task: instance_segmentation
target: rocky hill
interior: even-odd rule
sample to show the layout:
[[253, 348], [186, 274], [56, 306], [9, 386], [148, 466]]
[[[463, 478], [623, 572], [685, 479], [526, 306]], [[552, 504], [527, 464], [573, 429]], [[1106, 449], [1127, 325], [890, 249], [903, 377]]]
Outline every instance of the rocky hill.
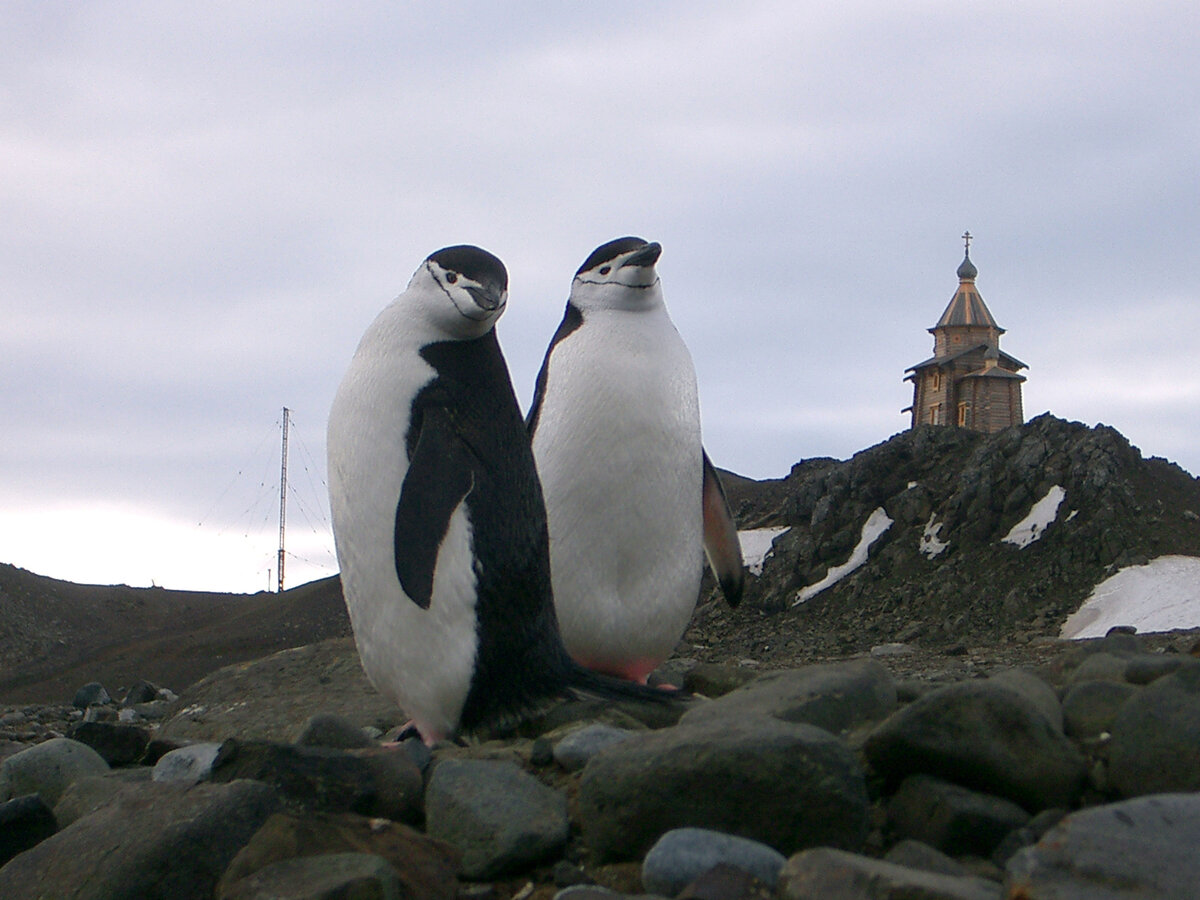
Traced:
[[[704, 655], [719, 645], [721, 653], [757, 658], [767, 653], [785, 663], [863, 651], [882, 643], [901, 641], [941, 650], [1028, 641], [1042, 635], [1055, 635], [1096, 584], [1118, 569], [1165, 554], [1200, 555], [1200, 480], [1161, 458], [1146, 458], [1112, 427], [1088, 427], [1046, 415], [992, 437], [956, 428], [926, 426], [904, 432], [845, 461], [814, 459], [799, 462], [785, 479], [763, 482], [727, 477], [728, 494], [742, 529], [786, 525], [739, 610], [729, 610], [711, 593], [699, 611], [689, 637]], [[892, 522], [871, 544], [866, 562], [827, 589], [796, 604], [803, 590], [847, 562], [877, 509]], [[1003, 540], [1049, 495], [1048, 505], [1061, 495], [1054, 517], [1025, 546]]]
[[[786, 666], [858, 652], [899, 640], [933, 652], [1018, 643], [1055, 633], [1097, 582], [1117, 568], [1165, 554], [1200, 555], [1200, 481], [1164, 459], [1146, 459], [1111, 427], [1091, 428], [1045, 415], [994, 437], [932, 425], [901, 433], [846, 460], [804, 459], [782, 480], [754, 481], [726, 473], [727, 491], [741, 528], [784, 527], [759, 577], [751, 577], [743, 605], [731, 611], [710, 587], [678, 655], [714, 661], [752, 659], [764, 666]], [[61, 702], [82, 684], [96, 679], [116, 689], [144, 678], [180, 690], [217, 667], [350, 633], [336, 577], [275, 594], [231, 595], [69, 584], [0, 564], [0, 702]], [[801, 591], [847, 561], [876, 509], [891, 519], [860, 568], [802, 603], [792, 605]], [[1064, 492], [1056, 516], [1037, 539], [1023, 548], [1001, 540], [1054, 487]]]
[[63, 702], [82, 684], [97, 680], [120, 689], [142, 679], [181, 688], [222, 666], [260, 657], [268, 653], [351, 633], [337, 577], [314, 582], [284, 592], [238, 595], [76, 584], [40, 576], [10, 565], [0, 564], [0, 701], [14, 703]]

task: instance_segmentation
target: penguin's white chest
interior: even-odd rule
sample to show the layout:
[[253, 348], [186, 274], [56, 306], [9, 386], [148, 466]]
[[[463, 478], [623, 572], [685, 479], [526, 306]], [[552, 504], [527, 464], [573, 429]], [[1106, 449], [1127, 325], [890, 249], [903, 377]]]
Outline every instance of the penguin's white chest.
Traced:
[[591, 311], [582, 325], [557, 345], [551, 355], [533, 447], [546, 501], [556, 610], [567, 651], [586, 666], [641, 679], [672, 651], [692, 613], [702, 573], [702, 447], [696, 381], [689, 353], [665, 312], [645, 313]]
[[361, 347], [339, 388], [330, 413], [328, 432], [329, 485], [336, 547], [345, 598], [364, 671], [379, 691], [394, 699], [425, 733], [447, 735], [453, 732], [471, 683], [477, 646], [475, 617], [476, 577], [473, 568], [473, 537], [468, 507], [463, 503], [454, 511], [437, 556], [430, 608], [423, 609], [409, 599], [401, 587], [395, 564], [395, 515], [409, 463], [405, 445], [413, 398], [436, 374], [416, 353], [373, 354]]

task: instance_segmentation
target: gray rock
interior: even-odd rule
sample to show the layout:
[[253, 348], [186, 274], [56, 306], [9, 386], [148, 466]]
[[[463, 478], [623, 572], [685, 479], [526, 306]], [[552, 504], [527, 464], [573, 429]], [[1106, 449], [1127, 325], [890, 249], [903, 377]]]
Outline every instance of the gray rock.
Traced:
[[102, 684], [98, 682], [91, 682], [79, 688], [73, 698], [72, 705], [79, 709], [86, 709], [91, 706], [108, 704], [113, 702], [112, 698]]
[[302, 746], [313, 746], [337, 749], [362, 749], [375, 745], [363, 728], [340, 716], [324, 713], [314, 716], [308, 720], [296, 739], [296, 743]]
[[1062, 703], [1065, 733], [1071, 737], [1083, 739], [1093, 738], [1111, 730], [1119, 709], [1139, 688], [1132, 684], [1102, 680], [1078, 682], [1068, 689]]
[[1058, 824], [1067, 813], [1066, 809], [1053, 809], [1044, 811], [1033, 817], [1026, 825], [1012, 831], [1000, 843], [991, 855], [991, 861], [1002, 871], [1014, 854], [1024, 847], [1034, 844], [1038, 840], [1051, 828]]
[[1063, 714], [1061, 704], [1057, 694], [1049, 684], [1029, 669], [1014, 668], [1001, 671], [991, 676], [989, 682], [1012, 690], [1027, 700], [1044, 715], [1051, 724], [1059, 731], [1063, 731]]
[[1005, 884], [1010, 897], [1052, 897], [1058, 900], [1117, 900], [1121, 898], [1172, 898], [1195, 897], [1200, 879], [1200, 856], [1195, 851], [1200, 842], [1200, 794], [1158, 794], [1087, 809], [1068, 815], [1035, 845], [1018, 851], [1007, 864]]
[[909, 900], [916, 897], [922, 900], [1000, 900], [1002, 893], [1000, 884], [976, 877], [960, 877], [910, 868], [831, 848], [822, 848], [806, 850], [790, 858], [781, 872], [779, 896], [785, 900]]
[[144, 703], [139, 703], [121, 710], [119, 721], [126, 721], [126, 717], [131, 714], [133, 722], [144, 721], [156, 722], [165, 719], [174, 710], [174, 702], [162, 699], [159, 699]]
[[284, 796], [308, 809], [330, 811], [346, 811], [389, 818], [412, 823], [420, 818], [423, 780], [417, 766], [406, 753], [384, 749], [376, 751], [343, 751], [320, 747], [307, 747], [263, 741], [244, 741], [231, 739], [223, 743], [212, 766], [210, 781], [224, 782], [248, 778], [271, 784]]
[[1031, 816], [1020, 807], [1005, 799], [978, 793], [943, 780], [923, 775], [914, 775], [905, 779], [887, 805], [889, 823], [897, 835], [922, 841], [952, 856], [975, 855], [987, 858], [1010, 832], [1027, 824]]
[[121, 703], [121, 707], [131, 707], [135, 705], [154, 701], [158, 698], [159, 688], [151, 683], [140, 679], [127, 692]]
[[1098, 652], [1088, 655], [1068, 677], [1068, 684], [1072, 685], [1092, 680], [1124, 681], [1125, 672], [1128, 662], [1128, 656], [1104, 652]]
[[573, 885], [565, 888], [554, 894], [553, 900], [613, 900], [613, 898], [629, 898], [629, 895], [617, 892], [598, 885]]
[[217, 888], [217, 897], [240, 896], [241, 883], [268, 867], [295, 859], [345, 853], [366, 854], [385, 860], [397, 875], [402, 886], [401, 897], [428, 900], [455, 900], [458, 896], [458, 854], [453, 848], [400, 823], [348, 814], [282, 812], [273, 814], [240, 851], [225, 871]]
[[395, 869], [379, 856], [365, 853], [338, 853], [291, 858], [269, 865], [240, 881], [220, 895], [220, 900], [262, 900], [271, 896], [291, 900], [332, 900], [336, 898], [361, 898], [365, 900], [398, 900], [412, 895], [402, 892], [402, 884]]
[[144, 782], [112, 803], [79, 820], [12, 860], [0, 870], [0, 895], [9, 900], [32, 900], [49, 897], [83, 900], [207, 900], [212, 897], [219, 877], [235, 854], [279, 804], [273, 789], [251, 781], [227, 785], [195, 785]]
[[52, 807], [71, 783], [79, 778], [106, 772], [111, 768], [97, 752], [86, 745], [68, 738], [53, 738], [7, 757], [0, 764], [0, 800], [34, 793], [39, 794], [47, 805]]
[[628, 739], [638, 733], [601, 724], [595, 724], [583, 727], [566, 735], [554, 745], [552, 752], [553, 758], [561, 766], [570, 772], [582, 769], [591, 758], [602, 750]]
[[436, 764], [425, 797], [427, 831], [430, 836], [446, 841], [462, 852], [462, 875], [468, 879], [483, 880], [522, 870], [560, 853], [568, 837], [567, 801], [565, 795], [546, 786], [511, 763], [486, 760], [450, 759]]
[[152, 780], [158, 782], [181, 782], [192, 784], [207, 780], [211, 774], [213, 764], [220, 749], [220, 743], [202, 742], [175, 749], [163, 754], [154, 765], [152, 772]]
[[860, 723], [884, 718], [895, 709], [897, 703], [895, 683], [887, 669], [875, 660], [857, 660], [849, 662], [815, 665], [797, 669], [767, 673], [716, 700], [695, 705], [680, 719], [680, 724], [697, 724], [730, 715], [743, 716], [753, 714], [770, 716], [787, 722], [811, 724], [837, 734]]
[[1011, 799], [1031, 811], [1057, 806], [1068, 806], [1081, 794], [1087, 775], [1087, 761], [1059, 729], [1055, 728], [1038, 708], [1017, 692], [989, 682], [956, 684], [931, 692], [894, 714], [872, 732], [863, 748], [871, 765], [894, 784], [909, 774], [931, 774], [986, 793]]
[[147, 730], [131, 724], [126, 724], [99, 722], [82, 722], [71, 731], [71, 738], [92, 747], [111, 766], [122, 766], [134, 764], [141, 759], [150, 741], [150, 734]]
[[14, 857], [53, 835], [57, 830], [58, 824], [53, 813], [38, 794], [30, 794], [0, 804], [0, 867]]
[[585, 841], [602, 860], [639, 858], [668, 830], [685, 827], [707, 828], [757, 840], [785, 853], [818, 844], [858, 848], [867, 836], [868, 801], [861, 767], [845, 743], [823, 729], [762, 716], [722, 716], [710, 722], [679, 726], [637, 736], [597, 754], [584, 769], [579, 796], [579, 819]]
[[965, 876], [969, 874], [966, 868], [956, 860], [939, 850], [921, 841], [909, 838], [905, 838], [896, 843], [884, 856], [884, 861], [897, 865], [920, 870], [959, 877]]
[[87, 777], [76, 780], [63, 794], [53, 809], [60, 828], [64, 828], [114, 801], [122, 795], [133, 793], [140, 789], [137, 785], [109, 775]]
[[1142, 653], [1128, 659], [1124, 675], [1125, 680], [1132, 684], [1139, 685], [1149, 684], [1186, 666], [1195, 666], [1200, 664], [1195, 658], [1177, 653], [1165, 654]]
[[673, 897], [701, 875], [720, 864], [728, 864], [744, 871], [773, 888], [776, 883], [780, 870], [786, 861], [785, 857], [774, 849], [756, 841], [705, 829], [683, 828], [669, 831], [658, 840], [646, 855], [642, 867], [643, 888], [651, 892]]
[[1109, 784], [1120, 796], [1128, 797], [1154, 793], [1200, 790], [1200, 666], [1188, 666], [1143, 688], [1120, 708], [1112, 725], [1108, 772]]

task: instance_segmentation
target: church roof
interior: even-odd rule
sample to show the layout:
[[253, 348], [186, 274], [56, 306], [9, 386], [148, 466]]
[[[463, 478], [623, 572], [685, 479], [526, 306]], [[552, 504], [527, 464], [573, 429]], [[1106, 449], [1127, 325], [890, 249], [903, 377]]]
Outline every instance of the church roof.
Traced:
[[958, 289], [935, 326], [930, 331], [945, 327], [972, 326], [993, 328], [1002, 334], [1005, 330], [999, 326], [985, 304], [974, 283], [977, 275], [977, 269], [970, 259], [968, 250], [956, 272], [960, 280]]
[[1029, 368], [1026, 364], [1002, 350], [984, 343], [979, 343], [947, 356], [937, 356], [931, 357], [905, 370], [907, 372], [914, 372], [935, 365], [946, 365], [968, 354], [975, 353], [981, 350], [985, 350], [985, 356], [995, 354], [995, 359], [1004, 361], [1012, 366], [1012, 371], [1023, 368]]

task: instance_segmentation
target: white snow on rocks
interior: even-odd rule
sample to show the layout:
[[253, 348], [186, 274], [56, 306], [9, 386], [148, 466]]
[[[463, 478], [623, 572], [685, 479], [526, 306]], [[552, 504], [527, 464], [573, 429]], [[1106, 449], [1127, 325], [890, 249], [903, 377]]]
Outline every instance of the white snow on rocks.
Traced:
[[789, 531], [789, 527], [768, 527], [739, 531], [738, 536], [744, 563], [751, 573], [756, 576], [761, 575], [764, 562], [771, 553], [773, 541], [779, 536]]
[[1066, 619], [1060, 633], [1062, 639], [1077, 639], [1103, 636], [1115, 625], [1132, 625], [1140, 632], [1168, 631], [1177, 628], [1192, 628], [1200, 626], [1200, 557], [1169, 555], [1156, 558], [1145, 565], [1126, 567], [1097, 585], [1090, 596], [1077, 611]]
[[805, 587], [798, 594], [792, 605], [796, 605], [809, 599], [835, 584], [847, 575], [854, 571], [867, 561], [870, 546], [892, 525], [893, 521], [881, 507], [874, 510], [863, 525], [859, 542], [852, 551], [846, 562], [838, 566], [829, 568], [824, 578], [820, 581]]
[[1031, 509], [1028, 515], [1014, 526], [1002, 540], [1020, 548], [1024, 548], [1041, 537], [1045, 530], [1057, 517], [1059, 507], [1066, 495], [1062, 486], [1054, 485], [1047, 492]]
[[949, 545], [937, 536], [943, 524], [935, 521], [936, 514], [931, 514], [919, 543], [919, 550], [926, 558], [933, 559], [942, 553]]

